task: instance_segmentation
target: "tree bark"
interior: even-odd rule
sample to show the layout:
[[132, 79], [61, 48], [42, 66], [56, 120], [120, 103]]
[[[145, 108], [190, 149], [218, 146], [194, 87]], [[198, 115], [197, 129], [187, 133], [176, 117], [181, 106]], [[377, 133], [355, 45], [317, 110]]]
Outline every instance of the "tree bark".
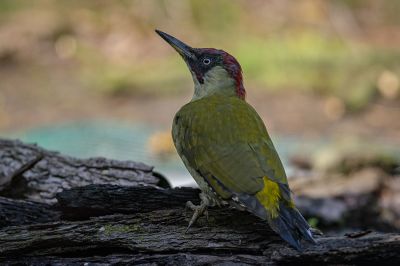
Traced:
[[130, 161], [120, 161], [102, 158], [78, 159], [63, 155], [56, 152], [48, 151], [32, 144], [25, 144], [19, 141], [0, 139], [0, 195], [15, 198], [23, 198], [46, 203], [56, 203], [55, 194], [65, 189], [92, 184], [112, 184], [126, 186], [135, 186], [141, 184], [151, 184], [165, 187], [169, 187], [167, 181], [160, 175], [153, 172], [153, 168], [144, 164]]
[[244, 212], [228, 209], [214, 209], [210, 211], [210, 220], [208, 225], [204, 218], [185, 235], [184, 232], [187, 225], [182, 208], [175, 208], [131, 215], [113, 215], [97, 217], [83, 221], [62, 221], [44, 224], [21, 226], [10, 226], [0, 230], [0, 258], [5, 262], [30, 261], [32, 256], [45, 256], [40, 259], [61, 261], [64, 257], [76, 260], [83, 257], [86, 262], [104, 257], [105, 262], [119, 256], [134, 261], [140, 259], [149, 262], [176, 264], [190, 261], [194, 265], [200, 265], [205, 258], [210, 262], [224, 261], [228, 263], [256, 264], [303, 263], [311, 264], [322, 263], [342, 264], [347, 263], [356, 264], [368, 262], [373, 263], [393, 263], [400, 262], [400, 235], [371, 233], [357, 238], [347, 237], [325, 237], [317, 238], [318, 245], [311, 245], [304, 242], [304, 252], [298, 252], [292, 249], [270, 230], [266, 223]]
[[179, 188], [161, 189], [153, 186], [125, 187], [110, 185], [91, 185], [83, 187], [79, 187], [59, 193], [56, 195], [59, 205], [59, 209], [62, 210], [63, 218], [70, 220], [81, 220], [96, 216], [106, 215], [118, 213], [121, 214], [127, 214], [144, 213], [157, 210], [164, 210], [174, 208], [182, 208], [187, 201], [191, 201], [195, 204], [200, 204], [199, 197], [200, 190], [193, 188]]
[[[3, 183], [1, 193], [11, 198], [0, 197], [0, 263], [33, 265], [56, 264], [131, 264], [194, 265], [221, 264], [233, 265], [322, 264], [363, 264], [368, 263], [391, 264], [400, 263], [400, 233], [377, 233], [369, 231], [342, 236], [317, 236], [317, 245], [303, 243], [304, 249], [301, 253], [290, 247], [268, 227], [267, 223], [248, 213], [226, 207], [210, 209], [208, 221], [203, 217], [184, 235], [192, 211], [185, 214], [185, 202], [189, 200], [197, 205], [199, 189], [189, 188], [162, 188], [156, 185], [166, 184], [162, 177], [153, 172], [151, 167], [131, 162], [121, 162], [105, 159], [76, 159], [47, 151], [33, 145], [1, 140], [0, 145], [0, 179]], [[61, 181], [67, 182], [68, 186], [63, 186]], [[14, 199], [18, 196], [27, 200]]]
[[0, 228], [7, 226], [16, 225], [51, 222], [59, 220], [61, 213], [52, 206], [44, 203], [33, 202], [24, 200], [18, 200], [0, 197]]

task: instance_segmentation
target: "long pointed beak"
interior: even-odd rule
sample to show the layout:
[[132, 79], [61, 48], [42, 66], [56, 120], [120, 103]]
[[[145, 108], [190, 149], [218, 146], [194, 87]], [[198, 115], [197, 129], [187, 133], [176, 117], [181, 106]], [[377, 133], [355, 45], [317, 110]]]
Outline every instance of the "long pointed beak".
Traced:
[[158, 34], [168, 43], [184, 58], [191, 59], [195, 60], [196, 58], [195, 54], [193, 52], [193, 48], [192, 48], [181, 41], [170, 35], [159, 30], [155, 30], [157, 34]]

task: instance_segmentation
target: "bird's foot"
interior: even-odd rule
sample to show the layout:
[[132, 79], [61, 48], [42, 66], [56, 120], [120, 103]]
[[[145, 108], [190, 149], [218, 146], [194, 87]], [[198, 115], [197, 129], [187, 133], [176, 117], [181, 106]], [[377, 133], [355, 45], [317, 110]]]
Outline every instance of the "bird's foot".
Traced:
[[191, 219], [185, 232], [186, 234], [188, 231], [191, 227], [197, 220], [200, 216], [204, 214], [206, 216], [207, 222], [208, 220], [208, 212], [207, 208], [209, 205], [209, 200], [205, 194], [201, 193], [199, 194], [201, 201], [200, 205], [195, 205], [190, 201], [189, 200], [186, 204], [185, 211], [185, 217], [186, 215], [187, 209], [194, 211], [193, 215]]

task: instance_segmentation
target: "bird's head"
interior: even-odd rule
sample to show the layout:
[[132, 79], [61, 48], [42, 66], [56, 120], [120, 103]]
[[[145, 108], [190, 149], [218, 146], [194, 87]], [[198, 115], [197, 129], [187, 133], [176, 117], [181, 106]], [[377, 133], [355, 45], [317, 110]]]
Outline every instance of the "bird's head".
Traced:
[[219, 94], [229, 96], [235, 95], [244, 100], [246, 93], [243, 84], [242, 71], [240, 65], [236, 59], [225, 51], [212, 48], [193, 48], [172, 36], [159, 30], [155, 31], [180, 54], [186, 63], [192, 75], [195, 86], [195, 90], [193, 100], [195, 100], [215, 94]]

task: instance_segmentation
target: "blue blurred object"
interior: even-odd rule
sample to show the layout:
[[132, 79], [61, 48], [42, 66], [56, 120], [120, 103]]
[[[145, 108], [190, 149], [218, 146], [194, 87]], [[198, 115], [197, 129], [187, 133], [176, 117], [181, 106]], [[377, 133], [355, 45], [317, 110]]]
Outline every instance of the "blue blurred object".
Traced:
[[81, 121], [61, 124], [54, 124], [47, 126], [40, 127], [9, 135], [7, 137], [17, 138], [29, 143], [35, 143], [47, 149], [61, 152], [61, 153], [80, 158], [97, 157], [97, 156], [110, 158], [120, 160], [131, 160], [145, 163], [154, 166], [155, 170], [166, 176], [173, 186], [193, 186], [194, 183], [181, 162], [177, 157], [172, 156], [167, 160], [162, 160], [149, 152], [148, 143], [150, 136], [161, 130], [160, 128], [139, 124], [131, 124], [122, 122], [108, 121]]
[[[177, 156], [172, 156], [167, 161], [159, 158], [150, 152], [148, 145], [149, 139], [152, 135], [165, 129], [153, 126], [112, 121], [81, 121], [75, 122], [44, 126], [28, 130], [7, 136], [7, 137], [18, 138], [25, 142], [31, 143], [35, 143], [47, 149], [57, 151], [74, 157], [85, 158], [98, 156], [122, 160], [132, 160], [146, 163], [146, 164], [155, 166], [155, 170], [166, 176], [173, 186], [197, 186]], [[288, 159], [300, 142], [292, 138], [281, 138], [276, 141], [276, 146], [288, 171]]]

